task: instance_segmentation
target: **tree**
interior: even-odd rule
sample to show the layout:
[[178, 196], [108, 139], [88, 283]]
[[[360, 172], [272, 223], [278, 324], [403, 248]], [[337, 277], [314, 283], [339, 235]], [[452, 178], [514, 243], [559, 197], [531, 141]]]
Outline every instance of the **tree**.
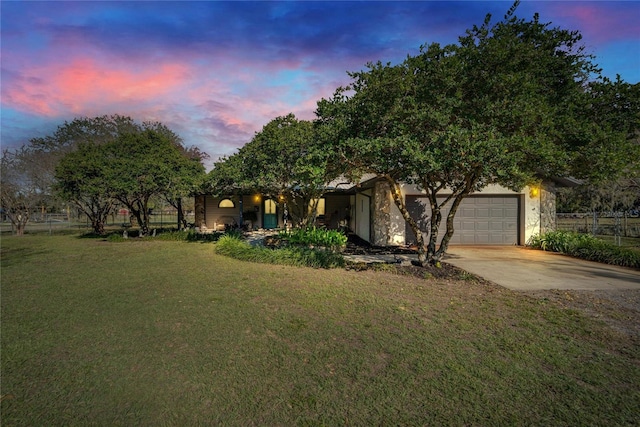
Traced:
[[81, 143], [90, 143], [94, 145], [100, 145], [112, 141], [119, 135], [124, 133], [135, 132], [139, 127], [132, 118], [119, 115], [105, 115], [92, 118], [84, 117], [76, 118], [69, 122], [65, 121], [62, 125], [58, 126], [54, 133], [44, 137], [32, 138], [27, 146], [32, 150], [39, 152], [42, 159], [46, 159], [41, 172], [42, 178], [47, 180], [49, 186], [53, 186], [56, 166], [62, 157], [71, 152]]
[[107, 215], [116, 200], [126, 205], [139, 222], [142, 235], [147, 234], [149, 226], [149, 200], [153, 197], [163, 197], [178, 209], [179, 229], [185, 225], [181, 198], [196, 193], [204, 177], [204, 168], [200, 161], [207, 156], [195, 147], [186, 148], [178, 135], [159, 122], [144, 122], [141, 126], [129, 117], [115, 115], [76, 119], [59, 127], [53, 135], [32, 140], [31, 145], [48, 154], [59, 167], [55, 170], [56, 188], [59, 195], [72, 202], [89, 217], [95, 233], [103, 233]]
[[186, 228], [187, 226], [183, 207], [182, 198], [186, 196], [193, 196], [203, 186], [204, 170], [201, 166], [202, 161], [209, 158], [208, 154], [201, 151], [197, 146], [185, 147], [182, 138], [160, 122], [144, 122], [142, 126], [142, 130], [151, 130], [166, 137], [180, 152], [182, 156], [191, 161], [192, 163], [185, 162], [181, 171], [173, 176], [174, 182], [169, 186], [163, 194], [164, 199], [173, 207], [176, 209], [178, 216], [178, 229]]
[[2, 184], [0, 188], [0, 207], [4, 215], [10, 220], [17, 235], [22, 236], [26, 227], [37, 208], [46, 204], [50, 196], [48, 183], [45, 172], [47, 164], [47, 159], [43, 157], [42, 152], [25, 147], [14, 150], [3, 150], [0, 162], [0, 175]]
[[82, 212], [90, 219], [94, 234], [104, 234], [108, 215], [114, 204], [113, 191], [108, 186], [107, 171], [110, 166], [107, 161], [105, 144], [97, 145], [87, 142], [80, 142], [75, 149], [63, 157], [58, 164], [55, 171], [56, 184], [55, 189], [62, 198], [71, 202]]
[[597, 122], [603, 131], [593, 130], [596, 136], [588, 146], [576, 153], [576, 163], [581, 170], [590, 171], [583, 185], [577, 188], [565, 189], [559, 194], [564, 212], [573, 212], [577, 210], [596, 212], [601, 211], [626, 211], [640, 204], [639, 182], [640, 181], [640, 83], [630, 84], [622, 81], [619, 76], [614, 81], [604, 78], [599, 81], [590, 82], [587, 88], [589, 106], [585, 110], [593, 122]]
[[183, 194], [191, 189], [195, 183], [184, 179], [185, 175], [196, 181], [204, 173], [204, 168], [199, 162], [186, 158], [174, 143], [166, 135], [155, 130], [148, 129], [140, 132], [120, 135], [115, 141], [105, 144], [105, 154], [103, 162], [106, 166], [105, 186], [113, 192], [113, 197], [125, 205], [136, 219], [140, 228], [140, 234], [144, 236], [149, 233], [149, 201], [155, 196], [170, 194]]
[[327, 185], [336, 175], [329, 161], [330, 152], [323, 147], [318, 139], [312, 122], [297, 119], [293, 114], [274, 118], [244, 146], [235, 154], [215, 164], [209, 178], [210, 188], [222, 193], [246, 194], [253, 191], [259, 191], [271, 197], [284, 196], [293, 222], [298, 225], [306, 225], [314, 220], [317, 210], [317, 202], [325, 190]]
[[[578, 32], [559, 29], [540, 22], [537, 15], [530, 21], [516, 18], [516, 2], [503, 20], [493, 25], [489, 14], [481, 27], [473, 26], [456, 44], [443, 47], [435, 43], [421, 48], [420, 53], [397, 65], [377, 63], [367, 65], [367, 71], [349, 73], [353, 81], [350, 86], [338, 88], [332, 99], [318, 102], [318, 126], [322, 127], [327, 143], [331, 143], [355, 176], [372, 172], [389, 184], [394, 202], [416, 236], [420, 264], [439, 263], [454, 232], [453, 220], [458, 207], [464, 198], [491, 183], [497, 183], [516, 190], [547, 176], [560, 175], [586, 176], [600, 171], [582, 169], [578, 160], [580, 151], [619, 135], [601, 124], [588, 112], [593, 104], [587, 83], [597, 69], [580, 44], [581, 36]], [[428, 243], [406, 208], [401, 193], [401, 183], [414, 184], [424, 191], [430, 203], [431, 217]], [[617, 146], [605, 145], [595, 156], [608, 155], [619, 158], [619, 153], [630, 145], [616, 138]], [[446, 231], [438, 245], [437, 238], [445, 204], [451, 206], [446, 221]]]

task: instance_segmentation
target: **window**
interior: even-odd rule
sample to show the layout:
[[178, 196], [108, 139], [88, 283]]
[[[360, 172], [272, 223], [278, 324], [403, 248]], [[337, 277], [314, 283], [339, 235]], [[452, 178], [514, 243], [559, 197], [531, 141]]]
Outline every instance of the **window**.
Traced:
[[229, 198], [225, 198], [220, 201], [218, 205], [219, 208], [234, 208], [235, 206], [234, 202], [230, 199]]
[[319, 199], [312, 199], [309, 203], [309, 212], [311, 212], [315, 203], [317, 200], [316, 213], [319, 216], [324, 216], [325, 214], [325, 201], [324, 197]]
[[267, 199], [266, 201], [265, 199], [265, 205], [264, 210], [265, 208], [264, 214], [270, 215], [271, 214], [276, 214], [277, 205], [275, 201], [271, 199]]

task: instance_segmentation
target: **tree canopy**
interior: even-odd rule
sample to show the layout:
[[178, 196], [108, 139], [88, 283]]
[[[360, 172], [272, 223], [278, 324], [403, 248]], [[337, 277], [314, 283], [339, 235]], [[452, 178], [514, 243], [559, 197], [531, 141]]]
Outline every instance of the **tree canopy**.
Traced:
[[[453, 218], [462, 199], [491, 183], [498, 183], [514, 190], [552, 175], [568, 175], [594, 178], [611, 172], [633, 148], [626, 134], [609, 122], [619, 114], [612, 113], [611, 120], [602, 120], [595, 110], [597, 100], [604, 103], [601, 109], [611, 108], [613, 89], [604, 80], [601, 87], [590, 83], [599, 70], [580, 43], [581, 35], [540, 22], [537, 14], [530, 21], [515, 16], [517, 2], [502, 20], [492, 25], [490, 14], [481, 26], [474, 26], [454, 44], [443, 47], [436, 43], [423, 46], [418, 55], [408, 57], [400, 64], [369, 63], [365, 71], [349, 73], [353, 83], [337, 89], [333, 97], [318, 102], [318, 124], [354, 175], [373, 173], [390, 184], [392, 197], [404, 218], [416, 235], [421, 263], [439, 262], [453, 233]], [[415, 184], [426, 193], [432, 210], [428, 243], [406, 208], [401, 193], [402, 183]], [[451, 206], [446, 222], [446, 232], [438, 245], [437, 239], [443, 209], [446, 204]], [[582, 161], [588, 151], [595, 167], [585, 168]]]
[[[272, 197], [284, 197], [289, 203], [288, 208], [294, 222], [302, 225], [310, 222], [315, 213], [315, 204], [325, 190], [327, 184], [337, 175], [330, 160], [330, 151], [323, 146], [317, 136], [312, 122], [297, 119], [292, 113], [274, 119], [264, 126], [261, 131], [256, 133], [251, 141], [245, 145], [235, 154], [216, 163], [209, 177], [210, 187], [224, 193], [246, 194], [257, 191]], [[306, 209], [310, 202], [313, 208]]]
[[[63, 156], [56, 168], [56, 188], [61, 196], [72, 202], [88, 216], [96, 233], [103, 233], [106, 217], [115, 201], [119, 201], [126, 206], [137, 220], [143, 236], [149, 232], [149, 202], [152, 197], [164, 197], [181, 210], [180, 198], [191, 195], [198, 191], [205, 175], [204, 168], [200, 162], [204, 155], [198, 150], [186, 149], [177, 135], [160, 123], [155, 122], [139, 125], [129, 119], [118, 116], [117, 123], [125, 123], [122, 128], [106, 126], [104, 117], [93, 119], [82, 119], [71, 125], [62, 126], [64, 136], [73, 128], [73, 134], [80, 137], [73, 145], [73, 149]], [[60, 138], [61, 145], [67, 145], [66, 139]], [[87, 129], [92, 130], [88, 135], [83, 133]], [[86, 123], [93, 123], [88, 128]], [[92, 131], [100, 128], [98, 133]]]
[[25, 228], [29, 222], [33, 213], [37, 208], [48, 204], [51, 197], [49, 182], [48, 167], [50, 159], [40, 151], [31, 149], [26, 146], [16, 150], [3, 150], [0, 160], [0, 175], [2, 184], [0, 186], [0, 205], [3, 214], [10, 220], [17, 235], [23, 235]]

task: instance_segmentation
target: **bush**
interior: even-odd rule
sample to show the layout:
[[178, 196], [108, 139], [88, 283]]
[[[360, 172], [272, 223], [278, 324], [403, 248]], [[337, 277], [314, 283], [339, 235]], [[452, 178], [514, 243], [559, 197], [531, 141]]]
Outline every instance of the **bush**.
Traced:
[[528, 246], [547, 251], [558, 252], [588, 260], [627, 267], [640, 268], [640, 252], [630, 249], [617, 246], [603, 241], [591, 235], [564, 231], [555, 231], [533, 236], [529, 241]]
[[107, 236], [107, 241], [112, 242], [123, 242], [127, 240], [119, 233], [112, 233]]
[[153, 238], [157, 240], [168, 241], [188, 241], [192, 234], [194, 235], [195, 233], [191, 231], [183, 230], [176, 230], [172, 231], [167, 231], [159, 233]]
[[157, 235], [152, 239], [167, 241], [176, 241], [199, 242], [213, 242], [217, 241], [220, 237], [222, 233], [210, 233], [208, 234], [196, 233], [195, 230], [172, 230], [174, 231], [162, 232]]
[[331, 250], [338, 251], [342, 249], [346, 245], [348, 238], [344, 233], [336, 230], [330, 230], [314, 227], [295, 229], [288, 231], [284, 231], [279, 234], [280, 239], [288, 241], [291, 245], [310, 246], [318, 246], [327, 248]]
[[215, 248], [216, 253], [237, 259], [246, 261], [297, 266], [306, 266], [318, 268], [331, 268], [344, 267], [345, 263], [344, 258], [340, 254], [332, 252], [299, 247], [289, 247], [281, 249], [273, 249], [257, 246], [253, 246], [242, 240], [237, 236], [228, 234], [221, 237], [218, 241]]

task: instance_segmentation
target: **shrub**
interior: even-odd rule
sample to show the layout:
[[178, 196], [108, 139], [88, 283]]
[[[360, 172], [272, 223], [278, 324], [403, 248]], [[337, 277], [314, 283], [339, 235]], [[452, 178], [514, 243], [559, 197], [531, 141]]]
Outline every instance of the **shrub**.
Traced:
[[290, 231], [284, 231], [279, 234], [280, 239], [288, 241], [291, 245], [310, 246], [316, 246], [325, 247], [332, 250], [337, 251], [341, 250], [346, 244], [348, 239], [346, 235], [340, 231], [334, 230], [329, 230], [313, 226], [304, 228], [294, 229]]
[[161, 232], [153, 238], [157, 240], [168, 241], [188, 241], [191, 234], [195, 234], [194, 232], [185, 230], [175, 230], [171, 231]]
[[231, 257], [237, 259], [247, 261], [274, 264], [279, 264], [297, 266], [306, 266], [318, 268], [332, 268], [343, 267], [345, 264], [344, 258], [339, 254], [332, 252], [299, 247], [288, 247], [281, 249], [271, 249], [259, 246], [253, 246], [242, 240], [237, 236], [228, 234], [221, 237], [218, 241], [215, 248], [216, 253]]
[[631, 249], [620, 247], [603, 241], [591, 235], [564, 231], [554, 231], [534, 236], [529, 241], [528, 246], [547, 251], [558, 252], [577, 257], [583, 259], [615, 265], [636, 268], [640, 268], [640, 253]]
[[107, 236], [107, 241], [112, 242], [123, 242], [127, 240], [119, 233], [112, 233]]

